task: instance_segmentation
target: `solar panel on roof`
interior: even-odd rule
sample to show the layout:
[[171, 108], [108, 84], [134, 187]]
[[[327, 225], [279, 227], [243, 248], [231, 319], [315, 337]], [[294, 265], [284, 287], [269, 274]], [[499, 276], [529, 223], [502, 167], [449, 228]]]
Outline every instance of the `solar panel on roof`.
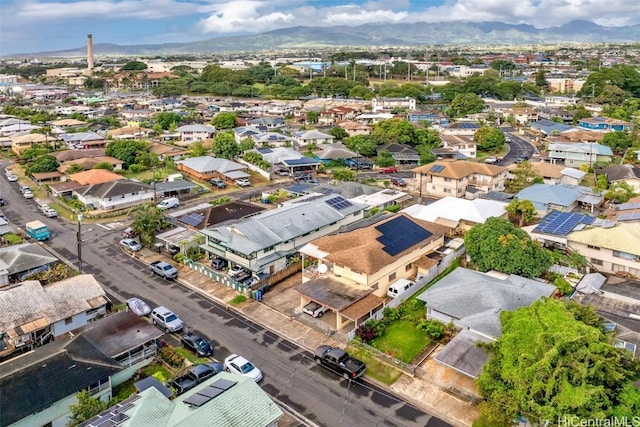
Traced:
[[429, 171], [437, 173], [442, 171], [445, 168], [444, 165], [433, 165], [429, 170]]
[[341, 196], [336, 196], [332, 198], [325, 201], [326, 204], [335, 209], [340, 210], [348, 208], [348, 207], [353, 206], [351, 202], [345, 199]]
[[212, 399], [221, 394], [225, 391], [224, 390], [210, 385], [210, 386], [198, 391], [197, 393], [204, 396], [208, 397]]
[[219, 379], [209, 386], [218, 388], [222, 390], [227, 390], [235, 385], [238, 382], [234, 381], [225, 379]]
[[211, 400], [211, 398], [207, 396], [199, 394], [196, 393], [184, 400], [184, 404], [185, 403], [189, 405], [197, 407], [201, 406]]
[[561, 235], [566, 235], [576, 228], [577, 224], [592, 224], [596, 218], [590, 216], [566, 212], [552, 211], [542, 219], [534, 231], [548, 234]]
[[640, 220], [640, 212], [632, 212], [630, 213], [626, 213], [619, 215], [617, 219], [620, 221]]
[[431, 236], [431, 232], [423, 228], [409, 219], [403, 216], [399, 216], [376, 227], [376, 230], [383, 234], [376, 239], [383, 245], [383, 250], [392, 256], [396, 255]]
[[180, 221], [194, 227], [199, 225], [202, 221], [204, 218], [204, 216], [196, 214], [187, 214], [180, 218]]

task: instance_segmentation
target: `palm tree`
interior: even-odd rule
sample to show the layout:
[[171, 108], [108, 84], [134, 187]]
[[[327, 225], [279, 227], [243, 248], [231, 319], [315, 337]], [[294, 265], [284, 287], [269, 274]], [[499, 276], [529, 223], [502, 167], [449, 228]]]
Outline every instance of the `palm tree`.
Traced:
[[151, 204], [145, 204], [134, 211], [134, 220], [131, 226], [134, 231], [140, 236], [141, 243], [147, 246], [151, 246], [153, 242], [156, 233], [163, 230], [167, 226], [167, 222], [163, 210]]

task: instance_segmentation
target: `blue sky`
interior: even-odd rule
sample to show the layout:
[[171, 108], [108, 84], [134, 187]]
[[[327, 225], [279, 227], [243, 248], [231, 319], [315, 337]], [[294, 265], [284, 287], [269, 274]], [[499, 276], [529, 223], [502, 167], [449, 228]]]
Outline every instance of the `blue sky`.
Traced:
[[37, 52], [79, 47], [85, 44], [86, 33], [93, 33], [94, 43], [145, 44], [192, 41], [221, 36], [261, 32], [298, 25], [311, 26], [356, 25], [380, 22], [395, 22], [498, 21], [515, 24], [526, 23], [541, 28], [563, 24], [572, 20], [590, 20], [603, 25], [619, 26], [640, 23], [640, 0], [381, 0], [377, 1], [349, 0], [0, 0], [0, 54]]

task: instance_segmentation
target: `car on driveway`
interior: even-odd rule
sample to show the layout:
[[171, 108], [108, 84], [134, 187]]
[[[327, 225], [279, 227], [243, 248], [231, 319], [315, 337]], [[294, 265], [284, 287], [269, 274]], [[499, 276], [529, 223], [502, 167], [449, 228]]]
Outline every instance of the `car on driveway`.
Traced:
[[151, 307], [145, 302], [139, 298], [134, 297], [127, 300], [126, 303], [128, 309], [138, 316], [148, 316], [151, 312]]
[[12, 174], [7, 174], [6, 176], [8, 181], [11, 182], [16, 182], [18, 181], [18, 177], [16, 175]]
[[184, 347], [190, 350], [195, 353], [199, 356], [204, 357], [210, 357], [213, 353], [213, 348], [209, 342], [200, 336], [192, 333], [189, 333], [182, 336], [181, 342]]
[[324, 313], [328, 311], [328, 308], [319, 304], [315, 302], [312, 301], [307, 304], [302, 309], [303, 313], [307, 314], [315, 318], [319, 318], [323, 316]]
[[394, 185], [401, 187], [405, 187], [407, 185], [405, 181], [402, 178], [398, 177], [390, 177], [390, 182]]
[[284, 169], [278, 169], [274, 171], [275, 174], [279, 176], [288, 176], [290, 174], [288, 170]]
[[256, 382], [262, 381], [263, 376], [262, 372], [249, 361], [243, 357], [236, 354], [232, 354], [224, 359], [224, 365], [226, 370], [232, 373], [245, 376], [251, 378]]
[[216, 257], [211, 259], [211, 265], [214, 269], [219, 271], [223, 270], [228, 266], [228, 262], [224, 259], [219, 257]]
[[484, 162], [488, 164], [493, 164], [497, 163], [498, 159], [494, 156], [489, 156], [485, 158]]
[[142, 246], [139, 242], [134, 239], [130, 238], [128, 238], [120, 240], [120, 244], [122, 248], [132, 252], [136, 252], [141, 250]]
[[126, 229], [122, 231], [121, 236], [123, 238], [134, 238], [136, 235], [135, 231], [130, 227], [127, 227]]
[[236, 179], [235, 182], [238, 186], [243, 187], [247, 187], [251, 186], [251, 183], [249, 179], [245, 178], [238, 178], [240, 179]]
[[227, 187], [226, 183], [222, 180], [217, 178], [212, 178], [214, 179], [210, 179], [209, 182], [212, 186], [221, 189], [223, 189]]
[[243, 267], [239, 265], [235, 265], [229, 269], [229, 273], [228, 273], [231, 277], [236, 278], [247, 273], [250, 274], [248, 270]]
[[398, 168], [395, 166], [387, 166], [389, 167], [384, 167], [380, 168], [378, 172], [382, 174], [398, 173]]
[[154, 309], [151, 313], [152, 324], [156, 325], [166, 332], [176, 332], [182, 330], [184, 326], [184, 324], [180, 318], [174, 313], [163, 306], [159, 306]]

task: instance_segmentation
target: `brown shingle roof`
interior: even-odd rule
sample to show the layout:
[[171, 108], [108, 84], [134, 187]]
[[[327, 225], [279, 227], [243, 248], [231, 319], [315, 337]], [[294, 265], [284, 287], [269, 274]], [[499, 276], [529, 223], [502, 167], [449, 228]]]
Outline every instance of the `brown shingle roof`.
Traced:
[[[496, 176], [505, 171], [505, 167], [498, 166], [481, 163], [466, 161], [437, 161], [412, 169], [412, 172], [417, 173], [423, 173], [429, 175], [456, 179], [460, 179], [475, 174], [481, 174], [489, 176]], [[433, 172], [433, 167], [437, 165], [443, 166], [443, 169], [438, 172]]]
[[108, 170], [104, 169], [94, 169], [70, 175], [69, 178], [73, 181], [77, 182], [82, 185], [87, 185], [98, 184], [124, 179], [122, 176]]
[[[320, 250], [330, 254], [325, 258], [330, 262], [350, 268], [361, 273], [372, 274], [378, 271], [385, 266], [391, 264], [401, 257], [438, 238], [450, 230], [451, 228], [443, 225], [415, 219], [403, 214], [389, 215], [389, 217], [370, 226], [339, 234], [322, 237], [312, 242]], [[433, 233], [430, 237], [414, 245], [402, 252], [394, 256], [388, 254], [383, 248], [383, 244], [376, 240], [382, 234], [376, 227], [398, 216], [402, 216]]]

